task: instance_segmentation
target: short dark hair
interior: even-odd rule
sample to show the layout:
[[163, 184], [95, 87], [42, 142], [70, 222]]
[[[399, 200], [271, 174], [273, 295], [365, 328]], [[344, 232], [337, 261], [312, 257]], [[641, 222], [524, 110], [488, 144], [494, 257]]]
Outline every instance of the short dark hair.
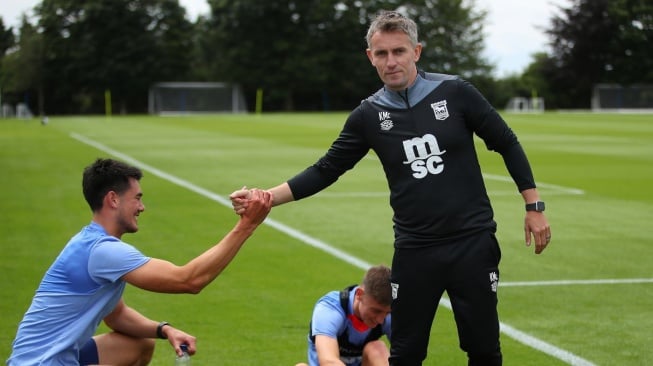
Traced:
[[368, 269], [363, 279], [362, 285], [366, 294], [370, 295], [374, 299], [381, 305], [391, 305], [392, 301], [392, 291], [390, 279], [391, 273], [391, 269], [384, 265], [377, 265]]
[[109, 192], [113, 191], [119, 194], [128, 190], [130, 186], [130, 177], [139, 181], [142, 177], [142, 171], [137, 168], [116, 160], [99, 158], [95, 162], [88, 166], [84, 169], [82, 182], [83, 194], [92, 211], [95, 212], [102, 208], [104, 196]]

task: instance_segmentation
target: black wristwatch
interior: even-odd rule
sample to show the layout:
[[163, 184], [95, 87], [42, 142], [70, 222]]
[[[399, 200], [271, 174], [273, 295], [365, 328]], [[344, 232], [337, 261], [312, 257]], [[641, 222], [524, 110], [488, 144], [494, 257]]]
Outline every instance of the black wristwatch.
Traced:
[[162, 328], [167, 325], [169, 326], [171, 324], [165, 321], [163, 321], [159, 323], [156, 330], [157, 337], [161, 339], [167, 339], [167, 336], [162, 332]]
[[525, 207], [526, 211], [532, 211], [541, 212], [545, 211], [545, 203], [542, 201], [535, 201], [537, 202], [526, 204]]

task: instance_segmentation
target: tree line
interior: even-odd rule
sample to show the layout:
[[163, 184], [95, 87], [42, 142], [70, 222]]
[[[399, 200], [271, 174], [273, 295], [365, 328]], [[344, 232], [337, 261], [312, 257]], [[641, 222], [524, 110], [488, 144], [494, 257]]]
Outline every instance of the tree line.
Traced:
[[494, 66], [482, 56], [484, 45], [483, 27], [487, 14], [472, 0], [420, 0], [405, 4], [396, 0], [208, 0], [211, 12], [191, 22], [177, 0], [96, 0], [84, 3], [74, 0], [43, 0], [33, 8], [34, 18], [24, 17], [18, 29], [8, 28], [0, 17], [0, 85], [3, 103], [25, 102], [36, 114], [95, 114], [104, 112], [105, 91], [111, 91], [114, 113], [146, 113], [148, 88], [158, 81], [215, 81], [240, 83], [249, 106], [253, 106], [257, 89], [264, 90], [263, 111], [350, 110], [381, 85], [365, 54], [365, 34], [370, 20], [380, 9], [398, 9], [417, 20], [424, 49], [419, 66], [428, 71], [457, 74], [473, 82], [495, 106], [502, 109], [511, 96], [529, 97], [534, 93], [544, 98], [548, 108], [589, 108], [592, 86], [597, 83], [653, 84], [653, 3], [649, 0], [569, 0], [568, 5], [560, 7], [546, 29], [552, 51], [534, 54], [531, 64], [521, 73], [498, 79], [493, 76]]

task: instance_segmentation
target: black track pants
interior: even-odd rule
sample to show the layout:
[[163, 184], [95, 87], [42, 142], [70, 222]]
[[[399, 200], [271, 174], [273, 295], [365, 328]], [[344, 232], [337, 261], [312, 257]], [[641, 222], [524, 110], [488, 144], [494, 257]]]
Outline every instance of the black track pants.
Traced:
[[[499, 323], [497, 311], [497, 289], [499, 277], [498, 265], [501, 255], [498, 243], [493, 233], [489, 231], [484, 231], [477, 234], [454, 241], [446, 245], [437, 245], [418, 248], [396, 248], [392, 264], [392, 281], [397, 296], [392, 302], [392, 332], [390, 365], [394, 366], [421, 365], [426, 356], [431, 328], [439, 301], [446, 290], [451, 302], [457, 326], [460, 346], [464, 351], [473, 356], [474, 361], [470, 360], [471, 365], [501, 365], [501, 357], [499, 341]], [[478, 362], [478, 356], [489, 360]]]

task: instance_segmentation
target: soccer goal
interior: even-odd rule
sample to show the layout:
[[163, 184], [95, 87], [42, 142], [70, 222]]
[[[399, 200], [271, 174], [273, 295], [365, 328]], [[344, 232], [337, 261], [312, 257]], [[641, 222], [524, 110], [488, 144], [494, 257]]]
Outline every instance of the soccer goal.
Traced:
[[152, 85], [149, 90], [148, 101], [148, 110], [150, 114], [165, 115], [198, 114], [221, 113], [243, 113], [247, 111], [246, 104], [242, 90], [238, 84], [234, 84], [217, 82], [163, 82]]
[[529, 98], [521, 97], [512, 97], [507, 104], [505, 110], [509, 112], [544, 112], [545, 108], [544, 99], [541, 97], [533, 97]]
[[617, 84], [596, 84], [593, 89], [592, 98], [591, 102], [593, 111], [601, 112], [606, 111], [632, 111], [649, 112], [653, 110], [653, 85], [637, 85], [625, 86]]

